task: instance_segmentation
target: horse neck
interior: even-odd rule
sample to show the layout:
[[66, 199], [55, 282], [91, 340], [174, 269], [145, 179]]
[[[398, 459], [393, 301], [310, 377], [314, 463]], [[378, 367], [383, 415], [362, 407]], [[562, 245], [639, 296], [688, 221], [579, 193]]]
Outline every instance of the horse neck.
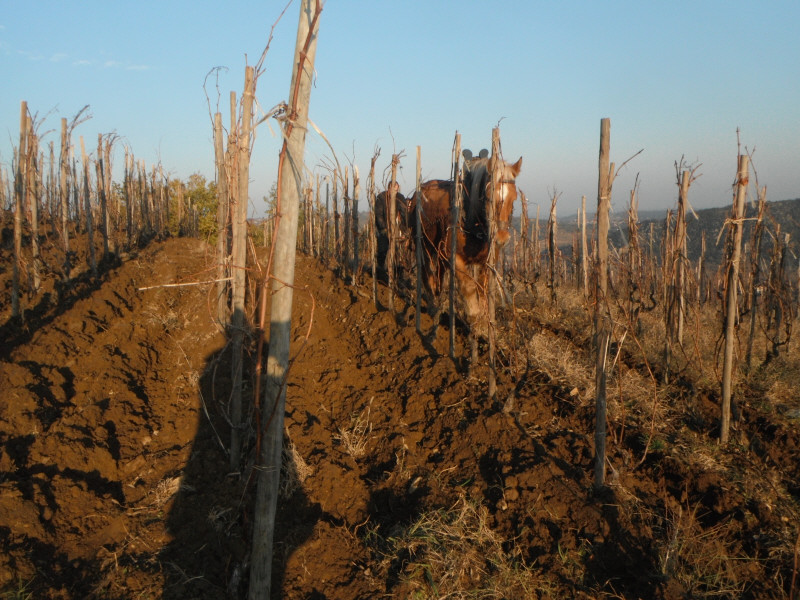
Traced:
[[489, 182], [489, 173], [485, 164], [481, 164], [471, 169], [465, 169], [464, 184], [464, 212], [467, 228], [478, 222], [485, 224], [489, 223], [486, 215], [488, 200], [486, 192], [486, 188]]

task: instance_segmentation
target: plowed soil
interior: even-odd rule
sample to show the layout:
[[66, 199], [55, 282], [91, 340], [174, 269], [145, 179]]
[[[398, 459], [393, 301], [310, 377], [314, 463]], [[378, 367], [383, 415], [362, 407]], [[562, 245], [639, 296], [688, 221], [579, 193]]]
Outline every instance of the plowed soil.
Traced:
[[[594, 410], [587, 386], [560, 378], [501, 347], [497, 401], [489, 400], [483, 343], [480, 363], [468, 373], [466, 359], [449, 359], [447, 326], [430, 339], [415, 332], [412, 309], [399, 297], [390, 311], [387, 287], [381, 282], [376, 308], [368, 276], [356, 288], [314, 258], [298, 256], [291, 372], [287, 389], [285, 485], [277, 516], [273, 598], [335, 599], [472, 597], [519, 598], [787, 598], [800, 587], [796, 563], [800, 485], [797, 421], [767, 405], [766, 391], [751, 390], [733, 449], [715, 446], [717, 404], [714, 395], [687, 387], [664, 397], [689, 415], [644, 456], [647, 432], [638, 421], [613, 430], [609, 444], [610, 486], [600, 494], [592, 490]], [[230, 347], [213, 319], [213, 269], [212, 250], [202, 241], [181, 238], [155, 242], [103, 267], [98, 279], [79, 271], [71, 289], [58, 291], [51, 272], [38, 295], [23, 300], [29, 309], [23, 326], [10, 320], [10, 247], [3, 241], [0, 342], [0, 598], [237, 598], [246, 596], [254, 488], [252, 375], [244, 377], [249, 428], [240, 469], [228, 466]], [[537, 320], [532, 312], [521, 332], [532, 337], [546, 331], [573, 345], [582, 369], [592, 372], [587, 346], [591, 333]], [[445, 581], [435, 566], [449, 554], [478, 558]], [[422, 521], [436, 517], [459, 533], [420, 532]], [[246, 349], [250, 365], [257, 345], [250, 333]], [[430, 317], [423, 315], [423, 332], [432, 330]], [[459, 334], [458, 357], [468, 355]]]

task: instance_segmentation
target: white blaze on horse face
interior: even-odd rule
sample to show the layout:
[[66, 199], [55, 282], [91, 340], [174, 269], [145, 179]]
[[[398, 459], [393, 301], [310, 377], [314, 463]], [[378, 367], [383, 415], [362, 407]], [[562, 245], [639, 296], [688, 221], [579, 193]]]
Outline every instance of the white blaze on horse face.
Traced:
[[496, 236], [496, 243], [503, 247], [510, 239], [510, 235], [508, 231], [509, 222], [513, 208], [513, 203], [517, 196], [515, 181], [503, 180], [499, 187], [499, 201], [497, 204], [497, 218], [498, 228]]

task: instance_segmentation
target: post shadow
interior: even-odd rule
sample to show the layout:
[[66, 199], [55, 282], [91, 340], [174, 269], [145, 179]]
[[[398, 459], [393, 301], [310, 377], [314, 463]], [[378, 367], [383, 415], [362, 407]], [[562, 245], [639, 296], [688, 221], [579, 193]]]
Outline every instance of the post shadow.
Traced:
[[[164, 575], [162, 598], [166, 600], [192, 599], [201, 600], [239, 599], [247, 596], [256, 479], [254, 423], [249, 422], [242, 432], [242, 467], [239, 472], [231, 473], [229, 462], [230, 426], [221, 406], [228, 401], [231, 388], [231, 353], [228, 346], [207, 356], [199, 384], [197, 430], [188, 460], [179, 474], [181, 483], [165, 522], [173, 540], [161, 550], [159, 559]], [[272, 598], [283, 598], [285, 568], [292, 554], [311, 534], [322, 513], [318, 504], [310, 502], [302, 487], [297, 485], [289, 494], [279, 496], [276, 516], [272, 576]], [[252, 416], [253, 372], [245, 349], [243, 414]], [[285, 473], [285, 469], [294, 469], [294, 463], [285, 459], [280, 480], [296, 478], [296, 472]]]

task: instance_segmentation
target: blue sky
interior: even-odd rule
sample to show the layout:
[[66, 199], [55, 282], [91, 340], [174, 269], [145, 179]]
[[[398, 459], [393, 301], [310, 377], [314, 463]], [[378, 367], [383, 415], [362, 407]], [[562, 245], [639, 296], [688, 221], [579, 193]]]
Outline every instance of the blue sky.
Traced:
[[[800, 197], [800, 3], [794, 1], [586, 2], [387, 0], [326, 0], [322, 14], [310, 115], [332, 144], [340, 163], [356, 163], [364, 181], [374, 149], [380, 147], [379, 170], [388, 167], [392, 152], [403, 152], [400, 189], [409, 193], [414, 185], [416, 145], [421, 145], [423, 178], [447, 178], [454, 133], [460, 131], [464, 148], [489, 147], [492, 127], [500, 123], [504, 156], [511, 161], [524, 157], [518, 184], [533, 205], [548, 206], [551, 193], [560, 192], [559, 215], [573, 214], [584, 194], [590, 207], [596, 202], [600, 118], [611, 118], [611, 157], [618, 165], [641, 149], [645, 150], [622, 170], [613, 189], [613, 208], [624, 210], [637, 173], [640, 181], [640, 210], [673, 208], [677, 195], [675, 164], [683, 156], [702, 173], [689, 192], [695, 209], [728, 204], [736, 168], [738, 127], [742, 144], [751, 150], [760, 185], [767, 185], [770, 201]], [[114, 132], [149, 166], [159, 161], [172, 175], [184, 179], [196, 171], [213, 180], [210, 106], [221, 111], [227, 124], [229, 91], [242, 92], [245, 63], [256, 63], [286, 2], [119, 2], [1, 1], [0, 11], [0, 161], [9, 171], [13, 147], [18, 141], [20, 100], [38, 115], [45, 143], [58, 138], [61, 116], [70, 119], [87, 103], [93, 118], [76, 128], [74, 144], [82, 134], [92, 149], [98, 133]], [[257, 100], [264, 111], [287, 98], [299, 7], [295, 0], [277, 26], [257, 89]], [[280, 141], [265, 124], [259, 128], [251, 168], [251, 213], [260, 213], [275, 176]], [[317, 134], [308, 135], [306, 164], [313, 169], [330, 161], [330, 150]], [[207, 73], [220, 65], [222, 69], [203, 86]], [[115, 169], [122, 164], [122, 148], [118, 145]]]

